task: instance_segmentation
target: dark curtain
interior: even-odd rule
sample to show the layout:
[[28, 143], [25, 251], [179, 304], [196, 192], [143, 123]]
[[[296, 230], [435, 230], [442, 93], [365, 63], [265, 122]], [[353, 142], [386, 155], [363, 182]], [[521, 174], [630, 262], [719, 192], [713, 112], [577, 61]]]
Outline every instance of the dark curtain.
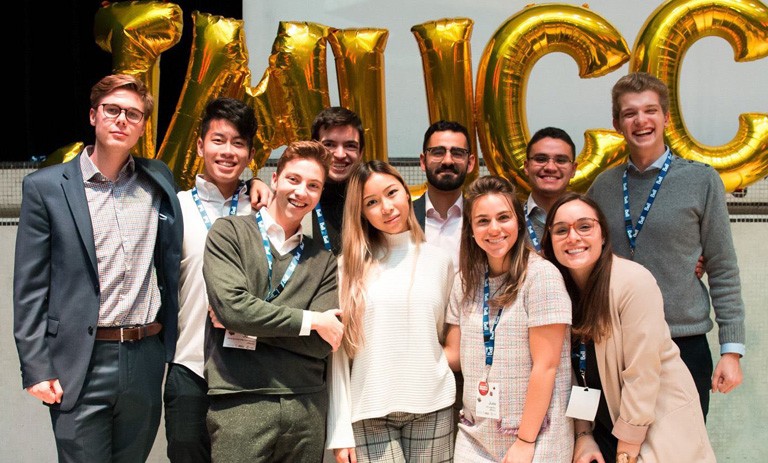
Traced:
[[[103, 51], [96, 45], [93, 34], [93, 21], [102, 2], [77, 0], [66, 0], [55, 2], [22, 2], [22, 37], [4, 33], [8, 63], [2, 67], [12, 83], [8, 89], [12, 102], [15, 94], [22, 94], [22, 123], [23, 139], [12, 132], [16, 129], [14, 113], [6, 106], [6, 123], [5, 142], [0, 150], [0, 161], [28, 161], [34, 156], [44, 156], [69, 143], [83, 141], [89, 144], [93, 142], [93, 130], [88, 121], [90, 87], [105, 75], [111, 73], [111, 55]], [[184, 31], [180, 42], [161, 55], [160, 92], [158, 127], [158, 148], [161, 143], [175, 108], [185, 77], [192, 40], [192, 14], [194, 10], [238, 19], [242, 19], [242, 0], [173, 1], [182, 8], [184, 15]], [[23, 62], [22, 73], [13, 73], [13, 64]]]

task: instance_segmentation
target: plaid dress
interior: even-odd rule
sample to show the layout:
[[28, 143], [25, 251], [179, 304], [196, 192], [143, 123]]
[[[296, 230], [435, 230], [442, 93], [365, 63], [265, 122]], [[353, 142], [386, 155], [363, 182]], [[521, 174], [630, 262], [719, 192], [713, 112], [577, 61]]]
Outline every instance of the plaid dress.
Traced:
[[[571, 302], [560, 274], [553, 265], [534, 254], [530, 257], [526, 280], [513, 305], [504, 308], [495, 333], [495, 353], [487, 382], [500, 384], [500, 400], [501, 420], [475, 417], [478, 383], [484, 376], [486, 368], [482, 324], [482, 287], [478, 289], [474, 302], [462, 303], [461, 278], [455, 280], [446, 321], [451, 324], [458, 324], [461, 329], [461, 365], [465, 380], [463, 418], [459, 426], [455, 452], [455, 462], [499, 462], [515, 440], [522, 415], [532, 363], [529, 348], [528, 328], [537, 326], [571, 323]], [[569, 336], [566, 336], [561, 352], [561, 361], [557, 371], [551, 402], [535, 444], [534, 462], [571, 463], [573, 449], [573, 421], [565, 416], [571, 385]], [[498, 290], [503, 280], [504, 276], [490, 279], [490, 295]], [[497, 311], [492, 309], [489, 320], [494, 321]]]

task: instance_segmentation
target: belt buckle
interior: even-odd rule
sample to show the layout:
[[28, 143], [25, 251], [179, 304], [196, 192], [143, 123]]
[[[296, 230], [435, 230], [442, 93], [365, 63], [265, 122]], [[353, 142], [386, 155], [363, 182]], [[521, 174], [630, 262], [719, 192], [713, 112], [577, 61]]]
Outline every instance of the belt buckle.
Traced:
[[125, 328], [121, 326], [120, 329], [120, 343], [124, 343], [125, 342], [124, 335], [124, 330]]
[[[140, 340], [144, 337], [141, 330], [142, 326], [140, 325], [133, 325], [125, 327], [120, 326], [120, 343], [128, 342], [132, 342]], [[125, 339], [125, 331], [133, 329], [139, 329], [137, 339]]]

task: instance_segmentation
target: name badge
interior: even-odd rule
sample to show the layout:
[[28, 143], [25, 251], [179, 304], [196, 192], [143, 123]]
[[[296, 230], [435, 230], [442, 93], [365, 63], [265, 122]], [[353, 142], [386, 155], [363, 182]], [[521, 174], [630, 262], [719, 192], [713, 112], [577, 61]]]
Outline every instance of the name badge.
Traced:
[[565, 415], [572, 418], [588, 421], [594, 421], [599, 404], [601, 394], [601, 390], [582, 387], [573, 385], [567, 409]]
[[498, 383], [490, 383], [483, 381], [479, 381], [477, 389], [477, 402], [475, 415], [481, 417], [499, 420], [500, 418], [500, 388]]
[[255, 350], [256, 347], [257, 337], [242, 334], [227, 330], [225, 332], [225, 337], [223, 343], [223, 347], [247, 350]]

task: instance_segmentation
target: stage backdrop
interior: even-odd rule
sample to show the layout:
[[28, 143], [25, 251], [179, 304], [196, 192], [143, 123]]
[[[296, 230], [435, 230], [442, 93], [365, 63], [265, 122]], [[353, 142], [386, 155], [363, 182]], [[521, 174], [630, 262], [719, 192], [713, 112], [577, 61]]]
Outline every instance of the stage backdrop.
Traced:
[[[474, 23], [470, 38], [473, 86], [477, 86], [477, 71], [483, 51], [496, 30], [511, 16], [523, 10], [530, 1], [516, 0], [427, 0], [416, 2], [405, 0], [324, 0], [320, 1], [243, 2], [243, 15], [250, 67], [255, 83], [265, 70], [280, 21], [313, 22], [340, 29], [357, 28], [375, 28], [389, 30], [384, 49], [387, 150], [390, 157], [413, 157], [419, 154], [424, 131], [429, 124], [421, 55], [414, 34], [410, 31], [413, 26], [444, 18], [470, 18]], [[768, 93], [764, 89], [768, 80], [768, 59], [737, 63], [731, 46], [720, 37], [705, 37], [694, 44], [684, 58], [680, 78], [680, 91], [683, 114], [688, 130], [699, 142], [714, 146], [725, 144], [736, 135], [739, 113], [768, 112]], [[602, 77], [580, 80], [575, 60], [563, 53], [554, 53], [545, 56], [537, 63], [530, 74], [525, 102], [527, 109], [527, 125], [531, 133], [548, 125], [561, 127], [573, 136], [579, 152], [584, 145], [583, 134], [588, 129], [611, 129], [610, 90], [618, 78], [629, 71], [629, 63]], [[645, 21], [663, 1], [596, 0], [588, 2], [589, 9], [603, 17], [617, 29], [631, 50]], [[328, 75], [331, 103], [339, 104], [333, 55], [329, 44], [327, 51]], [[577, 6], [581, 2], [563, 2]], [[275, 156], [282, 150], [275, 150], [271, 156]]]

